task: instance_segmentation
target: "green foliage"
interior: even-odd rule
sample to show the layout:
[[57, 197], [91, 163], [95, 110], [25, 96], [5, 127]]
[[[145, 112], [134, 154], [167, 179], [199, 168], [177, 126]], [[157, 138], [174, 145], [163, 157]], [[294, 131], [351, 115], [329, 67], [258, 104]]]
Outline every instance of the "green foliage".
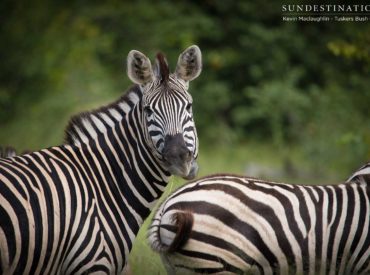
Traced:
[[323, 174], [328, 167], [335, 165], [337, 170], [343, 170], [352, 171], [360, 165], [359, 160], [365, 161], [369, 159], [370, 155], [370, 142], [369, 144], [370, 129], [367, 125], [369, 120], [360, 112], [362, 104], [368, 104], [360, 101], [361, 97], [363, 101], [370, 95], [364, 90], [360, 92], [355, 90], [351, 91], [347, 91], [336, 85], [332, 85], [326, 89], [325, 93], [319, 90], [313, 91], [313, 106], [315, 106], [306, 125], [305, 135], [301, 140], [307, 156], [311, 161], [317, 171]]
[[[268, 143], [272, 141], [282, 154], [290, 144], [296, 144], [306, 148], [308, 158], [316, 157], [335, 163], [340, 159], [351, 168], [358, 165], [370, 157], [369, 142], [370, 93], [368, 88], [370, 83], [368, 75], [370, 67], [370, 26], [364, 23], [289, 23], [281, 21], [281, 7], [278, 2], [214, 1], [155, 1], [142, 0], [130, 3], [126, 1], [112, 1], [88, 3], [83, 1], [62, 2], [58, 3], [43, 0], [31, 3], [24, 1], [3, 1], [0, 5], [2, 27], [0, 50], [0, 122], [3, 129], [0, 133], [0, 142], [12, 144], [18, 147], [35, 149], [61, 143], [63, 132], [61, 125], [65, 125], [71, 114], [101, 105], [118, 97], [130, 83], [124, 75], [124, 62], [126, 53], [133, 48], [146, 52], [151, 58], [159, 50], [166, 53], [173, 69], [180, 50], [194, 43], [198, 43], [204, 54], [204, 73], [191, 86], [195, 104], [194, 108], [200, 137], [215, 144], [229, 145], [236, 141], [251, 141], [255, 139]], [[338, 158], [335, 152], [341, 152], [346, 158]], [[25, 132], [29, 138], [24, 139]]]
[[370, 67], [370, 46], [369, 48], [370, 40], [370, 28], [368, 27], [363, 31], [356, 31], [354, 35], [347, 39], [339, 38], [335, 40], [328, 43], [328, 48], [334, 55], [338, 56], [342, 56], [348, 59], [353, 60], [365, 61], [364, 69], [369, 73]]
[[271, 137], [276, 146], [284, 146], [286, 141], [296, 140], [300, 138], [302, 127], [307, 119], [306, 113], [311, 103], [309, 95], [301, 90], [297, 85], [299, 78], [299, 73], [296, 71], [292, 71], [283, 79], [275, 79], [266, 81], [255, 87], [246, 87], [243, 92], [246, 98], [251, 104], [247, 107], [239, 106], [233, 109], [233, 117], [236, 124], [247, 128], [250, 123], [257, 120], [262, 122], [267, 126], [268, 136]]

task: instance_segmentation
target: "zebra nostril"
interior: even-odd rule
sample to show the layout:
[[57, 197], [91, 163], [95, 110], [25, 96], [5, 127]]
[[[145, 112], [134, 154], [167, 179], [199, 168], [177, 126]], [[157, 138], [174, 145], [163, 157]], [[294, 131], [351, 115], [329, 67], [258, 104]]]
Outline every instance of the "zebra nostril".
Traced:
[[192, 156], [192, 152], [187, 148], [172, 148], [172, 150], [165, 150], [163, 154], [164, 159], [168, 162], [170, 163], [174, 163], [179, 161], [183, 162], [187, 162], [191, 160]]
[[165, 160], [166, 161], [170, 163], [185, 162], [187, 162], [191, 160], [192, 156], [192, 151], [186, 146], [183, 135], [181, 134], [177, 134], [173, 136], [169, 135], [166, 136], [164, 142], [164, 147], [162, 153], [163, 156]]

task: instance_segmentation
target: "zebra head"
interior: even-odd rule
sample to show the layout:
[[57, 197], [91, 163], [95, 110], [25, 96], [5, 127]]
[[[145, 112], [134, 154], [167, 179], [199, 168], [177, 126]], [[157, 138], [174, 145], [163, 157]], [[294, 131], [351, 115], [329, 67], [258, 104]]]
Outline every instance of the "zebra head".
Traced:
[[198, 166], [196, 161], [198, 154], [198, 139], [193, 118], [192, 103], [192, 97], [188, 92], [189, 82], [199, 76], [202, 67], [201, 52], [197, 45], [193, 45], [185, 50], [179, 57], [175, 72], [170, 73], [168, 64], [163, 54], [157, 54], [156, 63], [153, 70], [150, 60], [142, 53], [134, 50], [129, 53], [127, 61], [128, 75], [133, 82], [140, 85], [143, 95], [141, 106], [141, 116], [143, 121], [144, 135], [147, 143], [166, 171], [170, 172], [171, 174], [180, 176], [186, 179], [191, 179], [195, 177], [198, 170]]

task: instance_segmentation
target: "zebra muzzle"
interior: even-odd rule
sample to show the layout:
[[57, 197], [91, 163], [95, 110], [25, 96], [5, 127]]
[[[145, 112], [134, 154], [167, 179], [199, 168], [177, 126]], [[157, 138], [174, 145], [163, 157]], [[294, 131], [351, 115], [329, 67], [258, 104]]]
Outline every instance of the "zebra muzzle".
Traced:
[[198, 169], [198, 165], [194, 157], [193, 152], [186, 147], [184, 139], [182, 134], [177, 134], [172, 136], [168, 135], [165, 139], [165, 143], [162, 155], [164, 160], [165, 167], [171, 174], [179, 176], [185, 179], [192, 179], [196, 176]]
[[195, 178], [198, 172], [199, 167], [198, 166], [197, 161], [194, 159], [191, 164], [190, 170], [187, 176], [183, 177], [183, 178], [187, 180], [191, 180]]

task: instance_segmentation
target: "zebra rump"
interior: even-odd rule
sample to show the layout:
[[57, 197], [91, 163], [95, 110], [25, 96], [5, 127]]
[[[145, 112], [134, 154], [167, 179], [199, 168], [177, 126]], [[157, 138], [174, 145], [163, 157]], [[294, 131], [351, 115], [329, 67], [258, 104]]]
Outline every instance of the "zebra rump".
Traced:
[[[173, 213], [170, 217], [170, 224], [165, 224], [157, 225], [169, 230], [175, 232], [175, 235], [172, 241], [168, 244], [162, 242], [160, 236], [160, 232], [158, 229], [153, 236], [152, 245], [153, 250], [160, 252], [176, 252], [180, 248], [185, 245], [189, 238], [191, 233], [194, 221], [193, 214], [188, 211], [179, 212]], [[157, 221], [160, 222], [159, 218]]]
[[231, 175], [213, 175], [188, 183], [177, 190], [164, 201], [155, 213], [148, 231], [148, 240], [153, 250], [159, 253], [169, 273], [257, 274], [370, 274], [370, 191], [368, 177], [369, 163], [351, 176], [347, 182], [337, 185], [308, 186], [269, 182], [257, 179]]

